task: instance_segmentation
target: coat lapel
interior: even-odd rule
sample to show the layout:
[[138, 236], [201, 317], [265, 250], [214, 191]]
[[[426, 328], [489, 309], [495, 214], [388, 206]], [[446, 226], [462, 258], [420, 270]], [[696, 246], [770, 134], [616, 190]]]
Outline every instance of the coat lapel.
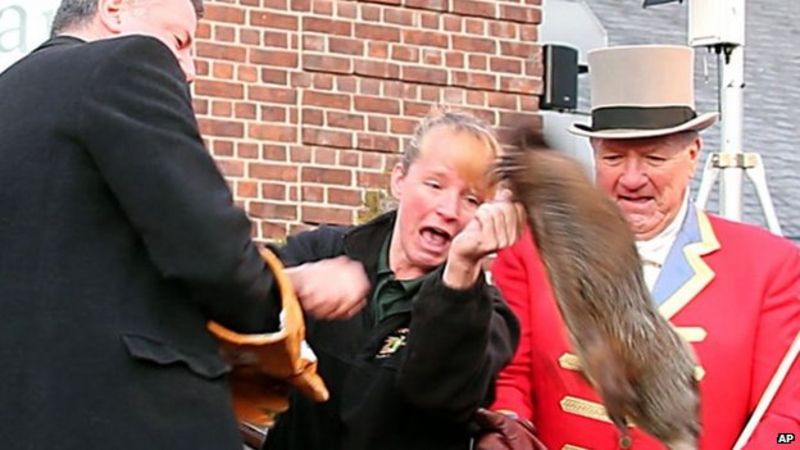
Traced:
[[721, 248], [706, 214], [690, 204], [687, 216], [655, 285], [652, 293], [655, 301], [659, 305], [659, 310], [665, 318], [670, 319], [694, 298], [714, 278], [715, 274], [711, 268], [703, 261], [701, 257]]

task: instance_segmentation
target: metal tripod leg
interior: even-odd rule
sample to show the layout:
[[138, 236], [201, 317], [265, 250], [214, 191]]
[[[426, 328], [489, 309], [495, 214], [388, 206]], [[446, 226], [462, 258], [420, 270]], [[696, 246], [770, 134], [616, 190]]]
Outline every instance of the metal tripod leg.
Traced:
[[718, 178], [721, 170], [742, 170], [754, 185], [767, 225], [770, 231], [777, 235], [782, 235], [781, 228], [769, 193], [764, 166], [760, 155], [756, 153], [712, 153], [707, 160], [703, 172], [696, 202], [698, 207], [705, 209], [712, 189]]

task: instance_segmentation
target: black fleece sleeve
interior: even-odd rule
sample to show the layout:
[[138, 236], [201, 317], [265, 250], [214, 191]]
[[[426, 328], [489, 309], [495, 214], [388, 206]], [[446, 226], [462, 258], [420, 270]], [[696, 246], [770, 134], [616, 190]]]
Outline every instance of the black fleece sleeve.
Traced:
[[406, 358], [399, 371], [397, 382], [407, 401], [432, 411], [437, 411], [458, 421], [466, 421], [478, 407], [491, 401], [496, 376], [513, 355], [519, 340], [519, 326], [517, 320], [494, 287], [488, 285], [482, 276], [469, 290], [453, 290], [442, 282], [442, 269], [438, 269], [423, 285], [414, 301]]

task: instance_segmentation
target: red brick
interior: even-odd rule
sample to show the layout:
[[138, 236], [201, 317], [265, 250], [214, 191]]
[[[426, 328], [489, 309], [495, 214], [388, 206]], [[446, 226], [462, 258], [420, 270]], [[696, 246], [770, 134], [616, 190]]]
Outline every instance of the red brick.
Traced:
[[316, 17], [304, 17], [302, 24], [304, 32], [318, 32], [326, 34], [332, 34], [344, 36], [352, 36], [352, 24], [348, 21], [338, 21]]
[[535, 62], [529, 62], [531, 61], [525, 63], [525, 75], [535, 77], [542, 77], [544, 69], [543, 64], [537, 61]]
[[464, 104], [465, 92], [463, 89], [451, 88], [445, 88], [443, 91], [443, 102], [446, 104]]
[[442, 69], [436, 69], [428, 67], [416, 66], [404, 66], [403, 68], [402, 79], [406, 81], [435, 84], [440, 85], [448, 85], [448, 75], [446, 70]]
[[262, 5], [268, 8], [284, 10], [287, 10], [288, 8], [287, 0], [262, 0]]
[[480, 19], [469, 18], [465, 20], [465, 26], [466, 32], [470, 34], [483, 35], [485, 34], [485, 21]]
[[359, 133], [357, 137], [357, 143], [356, 148], [367, 150], [385, 152], [396, 152], [399, 148], [399, 143], [398, 138], [384, 135], [377, 135], [373, 134]]
[[298, 29], [298, 20], [297, 16], [264, 11], [250, 11], [250, 21], [251, 25], [272, 29], [281, 29], [294, 31]]
[[328, 15], [332, 15], [333, 11], [333, 1], [329, 0], [314, 0], [312, 3], [313, 11], [318, 14]]
[[196, 35], [196, 39], [210, 39], [211, 35], [211, 25], [205, 21], [201, 21], [197, 27]]
[[434, 86], [421, 86], [421, 99], [433, 103], [440, 103], [441, 88]]
[[381, 41], [400, 42], [400, 33], [399, 29], [392, 27], [376, 25], [356, 24], [355, 29], [355, 35], [359, 38], [377, 41]]
[[237, 197], [256, 198], [258, 194], [257, 190], [258, 188], [257, 183], [250, 181], [237, 181], [235, 184], [235, 188], [234, 192]]
[[301, 182], [333, 184], [340, 185], [350, 185], [352, 177], [351, 171], [347, 170], [316, 167], [311, 167], [307, 166], [302, 168], [301, 175]]
[[281, 240], [287, 236], [286, 226], [285, 224], [265, 222], [261, 222], [260, 225], [261, 236], [266, 239], [275, 240]]
[[363, 203], [362, 199], [362, 195], [360, 190], [333, 188], [328, 188], [328, 202], [332, 204], [351, 206], [359, 206]]
[[501, 77], [500, 82], [500, 90], [506, 92], [513, 92], [527, 94], [541, 94], [542, 90], [542, 80], [528, 77]]
[[287, 84], [288, 72], [284, 70], [267, 68], [261, 68], [261, 78], [264, 83], [270, 84], [285, 85]]
[[446, 67], [451, 68], [464, 68], [464, 53], [460, 52], [447, 52], [445, 56], [445, 63]]
[[347, 128], [357, 130], [362, 130], [364, 127], [364, 119], [363, 115], [336, 112], [334, 111], [328, 111], [326, 115], [327, 117], [327, 126], [335, 128]]
[[501, 112], [499, 121], [500, 125], [514, 127], [519, 127], [527, 125], [537, 127], [541, 125], [542, 121], [541, 116], [534, 112]]
[[470, 52], [474, 52], [492, 54], [496, 53], [496, 44], [494, 40], [482, 38], [457, 36], [453, 35], [452, 38], [452, 43], [453, 49], [466, 51]]
[[373, 96], [381, 96], [381, 80], [375, 79], [374, 78], [360, 77], [358, 81], [359, 85], [359, 94]]
[[485, 71], [488, 66], [488, 59], [485, 55], [479, 54], [472, 54], [468, 56], [469, 68], [475, 70], [480, 70]]
[[541, 9], [536, 7], [519, 6], [511, 5], [500, 5], [500, 18], [506, 20], [532, 24], [537, 24], [541, 23]]
[[248, 143], [237, 143], [236, 146], [236, 156], [240, 158], [247, 159], [258, 159], [259, 153], [258, 146], [254, 144]]
[[381, 169], [383, 166], [383, 157], [381, 154], [377, 153], [362, 151], [362, 167], [370, 169]]
[[538, 41], [538, 27], [535, 25], [520, 25], [520, 40], [528, 42], [533, 42]]
[[386, 59], [389, 53], [389, 45], [385, 42], [368, 42], [367, 56], [371, 58], [380, 59]]
[[300, 11], [302, 12], [311, 10], [311, 0], [291, 0], [291, 11]]
[[420, 18], [421, 24], [423, 28], [434, 29], [440, 29], [440, 19], [441, 15], [436, 13], [420, 13]]
[[391, 59], [395, 60], [399, 60], [409, 62], [418, 62], [419, 58], [419, 52], [418, 48], [409, 46], [395, 45], [392, 49]]
[[417, 102], [405, 101], [403, 104], [403, 116], [407, 116], [422, 117], [426, 116], [430, 112], [432, 104], [428, 103], [421, 103]]
[[324, 188], [320, 186], [302, 186], [302, 201], [307, 202], [311, 202], [320, 203], [324, 202]]
[[333, 76], [329, 74], [325, 73], [316, 73], [312, 75], [312, 88], [318, 90], [329, 91], [333, 89]]
[[445, 12], [448, 7], [448, 0], [405, 0], [404, 4], [406, 7], [424, 9]]
[[444, 27], [445, 31], [452, 32], [461, 32], [463, 27], [463, 20], [460, 16], [446, 15], [444, 18]]
[[225, 6], [215, 3], [206, 3], [204, 10], [204, 22], [218, 22], [242, 24], [245, 22], [245, 12], [240, 8]]
[[398, 81], [388, 80], [383, 83], [383, 96], [390, 98], [400, 98], [403, 94], [403, 83]]
[[249, 166], [248, 177], [253, 178], [270, 181], [297, 181], [298, 170], [296, 166], [290, 165], [264, 164], [262, 163], [251, 163]]
[[237, 80], [245, 82], [253, 83], [258, 81], [258, 71], [256, 67], [239, 65], [237, 68]]
[[293, 220], [297, 218], [297, 207], [293, 205], [288, 205], [276, 204], [272, 202], [265, 203], [252, 201], [249, 205], [248, 211], [250, 215], [260, 218], [271, 219], [278, 219]]
[[290, 86], [295, 87], [306, 88], [311, 86], [313, 75], [312, 73], [300, 72], [292, 72], [291, 75]]
[[242, 177], [244, 174], [244, 163], [238, 160], [224, 159], [216, 159], [215, 161], [217, 166], [222, 174], [227, 177]]
[[336, 84], [337, 90], [341, 92], [352, 93], [357, 93], [357, 83], [358, 79], [353, 76], [340, 76], [336, 78]]
[[498, 21], [493, 21], [489, 23], [489, 32], [490, 36], [497, 38], [518, 39], [518, 25], [514, 23]]
[[489, 92], [488, 95], [488, 103], [490, 107], [514, 110], [517, 110], [518, 106], [518, 97], [517, 95], [498, 92]]
[[410, 26], [414, 24], [414, 13], [408, 10], [403, 9], [391, 8], [387, 8], [384, 13], [384, 21], [388, 23]]
[[235, 39], [235, 29], [231, 27], [223, 26], [214, 26], [214, 40], [216, 41], [229, 42], [233, 42]]
[[344, 166], [355, 167], [359, 166], [359, 156], [361, 152], [357, 151], [352, 151], [344, 150], [339, 152], [339, 164]]
[[286, 185], [273, 183], [261, 183], [261, 197], [265, 199], [276, 200], [286, 200]]
[[438, 66], [442, 65], [443, 59], [443, 51], [436, 49], [431, 49], [427, 48], [422, 50], [422, 63], [426, 65]]
[[343, 148], [352, 148], [352, 133], [350, 132], [336, 131], [310, 128], [304, 128], [302, 132], [303, 143], [308, 144], [323, 146]]
[[417, 125], [416, 121], [400, 118], [392, 118], [390, 131], [394, 134], [404, 134], [409, 135], [413, 133]]
[[348, 74], [352, 73], [351, 60], [348, 58], [344, 58], [327, 55], [313, 55], [307, 54], [303, 56], [303, 69], [311, 71], [329, 72], [334, 73]]
[[500, 72], [521, 75], [523, 74], [523, 69], [521, 60], [517, 59], [504, 58], [500, 57], [493, 57], [490, 61], [490, 68], [492, 72]]
[[243, 62], [246, 60], [246, 49], [240, 47], [204, 42], [198, 42], [195, 47], [198, 57], [204, 58], [208, 58], [212, 60], [225, 60]]
[[323, 113], [320, 109], [306, 108], [302, 108], [302, 123], [305, 125], [311, 125], [322, 126], [324, 123], [324, 118]]
[[273, 105], [261, 105], [260, 110], [260, 121], [269, 123], [282, 122], [286, 122], [287, 115], [286, 114], [286, 109], [284, 108], [277, 107]]
[[239, 39], [242, 44], [255, 45], [259, 45], [261, 41], [260, 35], [259, 31], [250, 29], [239, 29]]
[[358, 15], [358, 11], [355, 2], [344, 2], [340, 1], [336, 3], [337, 11], [337, 16], [352, 19], [356, 19]]
[[286, 161], [287, 154], [286, 147], [278, 145], [269, 145], [265, 144], [262, 148], [262, 157], [267, 160], [276, 161]]
[[313, 161], [315, 164], [324, 165], [334, 166], [336, 163], [336, 157], [337, 151], [329, 148], [318, 147], [320, 148], [314, 148], [312, 153], [313, 155]]
[[350, 96], [342, 94], [323, 93], [323, 92], [314, 91], [308, 90], [303, 95], [302, 104], [305, 105], [318, 106], [328, 108], [350, 110], [351, 101]]
[[360, 111], [373, 112], [389, 114], [398, 114], [400, 109], [398, 100], [370, 97], [355, 97], [355, 110]]
[[234, 115], [236, 118], [247, 119], [256, 119], [257, 115], [257, 110], [255, 105], [247, 103], [236, 103], [234, 110]]
[[487, 95], [485, 91], [470, 90], [466, 90], [466, 94], [467, 104], [475, 106], [486, 106], [486, 99]]
[[354, 73], [357, 75], [380, 78], [390, 78], [394, 79], [398, 78], [400, 71], [398, 64], [389, 63], [381, 61], [365, 60], [354, 60]]
[[538, 55], [540, 51], [540, 47], [538, 45], [522, 42], [501, 42], [500, 47], [500, 52], [502, 55], [523, 58], [532, 58]]
[[227, 79], [229, 80], [233, 78], [233, 65], [228, 63], [218, 62], [214, 62], [212, 66], [212, 76], [217, 79]]
[[443, 33], [428, 31], [422, 31], [414, 29], [412, 30], [403, 30], [403, 42], [407, 44], [425, 46], [431, 46], [444, 48], [448, 48], [448, 35]]
[[497, 78], [493, 75], [459, 71], [452, 72], [453, 75], [452, 84], [458, 86], [474, 89], [495, 90], [497, 83]]
[[298, 146], [296, 147], [292, 147], [290, 151], [290, 157], [291, 161], [296, 163], [299, 162], [311, 162], [311, 150], [304, 146]]
[[352, 223], [353, 211], [348, 209], [325, 207], [302, 206], [302, 220], [307, 223], [320, 224], [336, 224], [349, 225]]
[[388, 125], [388, 121], [385, 117], [375, 116], [370, 116], [368, 120], [368, 131], [386, 132]]
[[248, 86], [248, 99], [272, 103], [291, 104], [295, 104], [297, 100], [297, 92], [295, 89], [291, 89], [272, 87], [267, 88], [258, 86]]
[[496, 2], [495, 0], [486, 1], [472, 0], [452, 0], [452, 12], [462, 15], [478, 16], [492, 18], [496, 17], [497, 13]]
[[230, 121], [218, 120], [207, 118], [199, 118], [198, 122], [204, 135], [209, 136], [225, 137], [242, 138], [244, 131], [243, 123]]
[[224, 141], [216, 140], [213, 145], [213, 152], [215, 156], [228, 156], [233, 157], [234, 155], [233, 147], [233, 143], [229, 141]]
[[384, 173], [372, 172], [359, 172], [357, 179], [358, 186], [365, 188], [379, 188], [386, 189], [389, 185], [389, 175]]
[[298, 64], [298, 55], [294, 52], [275, 50], [263, 50], [251, 48], [249, 58], [250, 62], [257, 64], [261, 64], [271, 66], [275, 66], [295, 68]]
[[377, 6], [369, 5], [361, 5], [361, 19], [365, 21], [379, 22], [381, 17], [381, 8]]
[[248, 137], [255, 139], [284, 142], [296, 142], [296, 131], [294, 127], [284, 126], [269, 124], [251, 123], [248, 127]]
[[330, 51], [336, 53], [341, 53], [353, 55], [364, 55], [364, 42], [360, 40], [348, 38], [344, 38], [330, 37], [328, 42]]
[[230, 117], [232, 114], [232, 106], [231, 102], [212, 101], [212, 115], [218, 117]]
[[278, 32], [264, 31], [264, 45], [268, 47], [285, 48], [289, 48], [289, 42], [287, 34], [284, 32]]

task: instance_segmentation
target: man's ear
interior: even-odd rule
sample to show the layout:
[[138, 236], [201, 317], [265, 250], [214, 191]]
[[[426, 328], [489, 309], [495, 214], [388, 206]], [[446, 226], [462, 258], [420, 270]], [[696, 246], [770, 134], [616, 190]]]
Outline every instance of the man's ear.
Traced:
[[393, 168], [391, 174], [390, 183], [390, 187], [391, 193], [394, 198], [399, 200], [401, 197], [406, 174], [406, 170], [401, 162], [397, 162]]
[[703, 143], [702, 139], [698, 134], [689, 145], [689, 155], [692, 165], [692, 169], [690, 175], [690, 179], [696, 171], [696, 167], [699, 160], [700, 151], [701, 151]]
[[98, 0], [98, 6], [97, 17], [102, 27], [108, 32], [114, 35], [122, 33], [122, 14], [128, 0]]

